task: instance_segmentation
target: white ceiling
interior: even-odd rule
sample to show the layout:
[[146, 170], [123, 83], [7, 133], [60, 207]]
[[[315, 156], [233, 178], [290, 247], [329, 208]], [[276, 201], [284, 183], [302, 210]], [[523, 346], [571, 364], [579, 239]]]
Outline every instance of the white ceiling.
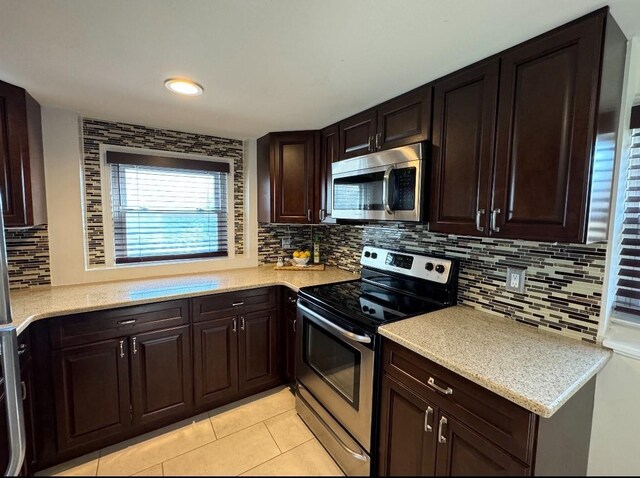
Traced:
[[[41, 104], [74, 110], [91, 117], [240, 138], [254, 138], [270, 131], [320, 128], [607, 4], [599, 0], [110, 0], [2, 0], [0, 19], [0, 79], [25, 87]], [[640, 34], [640, 0], [610, 0], [612, 13], [628, 37]], [[174, 76], [187, 76], [204, 85], [205, 95], [193, 98], [178, 97], [165, 90], [162, 80]]]

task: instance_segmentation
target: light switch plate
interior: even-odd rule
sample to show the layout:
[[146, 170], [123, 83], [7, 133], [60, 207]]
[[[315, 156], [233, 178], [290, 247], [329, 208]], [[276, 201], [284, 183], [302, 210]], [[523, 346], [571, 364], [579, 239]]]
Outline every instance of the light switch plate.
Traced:
[[506, 290], [509, 291], [519, 293], [524, 293], [525, 276], [525, 270], [527, 269], [516, 267], [508, 267], [507, 270], [506, 286]]

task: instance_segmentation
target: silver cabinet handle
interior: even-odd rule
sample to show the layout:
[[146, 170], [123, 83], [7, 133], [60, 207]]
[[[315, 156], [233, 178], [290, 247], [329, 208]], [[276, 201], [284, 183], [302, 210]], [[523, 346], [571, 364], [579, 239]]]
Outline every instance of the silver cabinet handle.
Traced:
[[239, 301], [237, 302], [233, 302], [232, 305], [234, 307], [236, 307], [244, 305], [244, 301]]
[[133, 351], [134, 355], [137, 354], [137, 338], [135, 337], [132, 338], [132, 343]]
[[289, 296], [288, 298], [288, 302], [291, 304], [295, 304], [297, 303], [297, 299], [295, 297]]
[[124, 340], [120, 340], [119, 342], [120, 354], [120, 358], [124, 358], [125, 355], [124, 350]]
[[368, 140], [368, 150], [369, 152], [373, 152], [374, 150], [373, 144], [374, 140], [374, 136], [370, 136]]
[[496, 232], [500, 232], [500, 228], [497, 225], [497, 215], [501, 213], [501, 209], [493, 209], [491, 215], [491, 229]]
[[381, 147], [380, 141], [381, 139], [381, 133], [377, 133], [375, 136], [375, 144], [376, 150], [379, 150]]
[[26, 344], [24, 343], [20, 343], [18, 347], [18, 354], [19, 356], [23, 355], [26, 351]]
[[26, 401], [27, 395], [26, 385], [24, 381], [21, 381], [21, 393], [23, 402], [25, 399]]
[[448, 421], [446, 417], [442, 416], [439, 422], [438, 435], [438, 442], [441, 443], [446, 443], [447, 439], [443, 432], [444, 431], [444, 427], [447, 425]]
[[241, 323], [240, 329], [243, 331], [245, 330], [245, 319], [244, 317], [240, 317]]
[[232, 329], [234, 333], [237, 332], [237, 320], [234, 318], [232, 321]]
[[298, 320], [294, 320], [293, 319], [292, 324], [293, 333], [296, 333], [297, 325], [296, 327], [297, 321]]
[[430, 424], [430, 417], [433, 413], [433, 408], [430, 406], [428, 406], [425, 412], [424, 427], [425, 432], [429, 432], [428, 433], [433, 431], [432, 427]]
[[390, 176], [393, 170], [393, 166], [389, 166], [386, 170], [383, 179], [383, 189], [382, 193], [383, 197], [383, 204], [385, 211], [392, 216], [394, 212], [391, 208], [389, 202], [389, 186]]
[[436, 390], [446, 395], [450, 395], [454, 393], [451, 387], [443, 388], [437, 385], [433, 377], [429, 377], [427, 383]]
[[307, 211], [307, 219], [310, 223], [312, 220], [312, 211], [313, 210], [309, 209]]
[[319, 219], [320, 221], [324, 221], [326, 218], [326, 214], [325, 209], [320, 209], [319, 212]]
[[126, 319], [128, 320], [124, 320], [118, 321], [118, 325], [126, 325], [133, 324], [138, 320], [136, 319]]
[[476, 228], [479, 232], [483, 232], [485, 227], [481, 226], [481, 216], [485, 214], [485, 209], [478, 209], [476, 213]]

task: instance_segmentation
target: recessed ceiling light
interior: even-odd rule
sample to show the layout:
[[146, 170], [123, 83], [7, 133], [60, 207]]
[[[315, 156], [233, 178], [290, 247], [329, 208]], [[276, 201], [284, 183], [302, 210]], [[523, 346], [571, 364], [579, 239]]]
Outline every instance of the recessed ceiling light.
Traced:
[[166, 88], [175, 93], [188, 96], [197, 96], [202, 94], [204, 90], [202, 86], [188, 79], [178, 78], [170, 78], [165, 80], [164, 84]]

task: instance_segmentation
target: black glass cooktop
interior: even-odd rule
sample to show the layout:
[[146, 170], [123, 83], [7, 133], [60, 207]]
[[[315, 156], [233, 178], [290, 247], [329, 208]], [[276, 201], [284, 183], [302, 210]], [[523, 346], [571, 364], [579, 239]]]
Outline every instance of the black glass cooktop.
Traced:
[[320, 305], [337, 313], [350, 321], [356, 322], [374, 331], [380, 325], [401, 319], [441, 309], [443, 305], [433, 303], [395, 291], [388, 290], [360, 280], [302, 288], [299, 292], [301, 296], [312, 300]]

